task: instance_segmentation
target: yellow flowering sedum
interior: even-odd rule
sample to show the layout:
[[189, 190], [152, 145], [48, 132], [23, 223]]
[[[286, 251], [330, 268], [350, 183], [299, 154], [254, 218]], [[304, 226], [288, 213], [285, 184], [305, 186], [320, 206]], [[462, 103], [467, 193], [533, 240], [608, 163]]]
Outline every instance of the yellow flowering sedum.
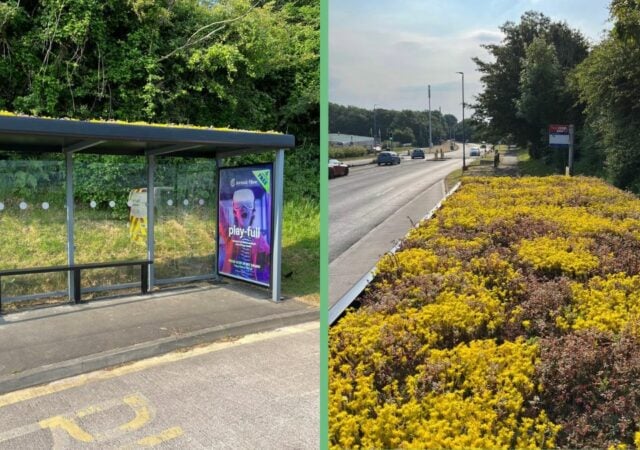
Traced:
[[[539, 367], [553, 362], [540, 360], [538, 347], [547, 333], [571, 333], [589, 329], [617, 334], [640, 323], [640, 262], [635, 252], [640, 246], [640, 202], [635, 196], [618, 190], [597, 179], [558, 176], [541, 178], [469, 178], [432, 218], [410, 231], [397, 254], [384, 256], [377, 265], [376, 278], [361, 299], [364, 306], [345, 315], [330, 331], [329, 406], [331, 447], [338, 448], [551, 448], [564, 443], [563, 428], [552, 420], [557, 411], [539, 406], [547, 390], [537, 380]], [[640, 432], [608, 441], [640, 448]]]
[[529, 263], [537, 270], [541, 270], [547, 272], [561, 272], [565, 274], [579, 277], [584, 276], [598, 267], [600, 261], [589, 252], [588, 248], [591, 241], [586, 239], [575, 238], [573, 239], [543, 237], [532, 240], [526, 240], [522, 241], [518, 249], [518, 254], [524, 261]]
[[627, 277], [623, 272], [603, 277], [594, 277], [585, 286], [579, 283], [575, 283], [571, 286], [574, 293], [574, 308], [569, 314], [568, 321], [573, 329], [595, 328], [601, 331], [606, 331], [618, 333], [630, 325], [634, 325], [640, 318], [640, 276]]

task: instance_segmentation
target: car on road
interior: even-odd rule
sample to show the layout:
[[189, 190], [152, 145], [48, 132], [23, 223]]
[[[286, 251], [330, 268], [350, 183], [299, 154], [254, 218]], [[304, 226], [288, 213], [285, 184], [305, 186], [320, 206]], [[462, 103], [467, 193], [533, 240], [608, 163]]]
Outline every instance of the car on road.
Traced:
[[472, 147], [470, 150], [470, 156], [480, 156], [480, 148], [478, 147]]
[[425, 153], [422, 149], [418, 148], [414, 148], [411, 153], [411, 159], [415, 159], [419, 158], [421, 159], [425, 159]]
[[390, 151], [383, 151], [378, 154], [377, 163], [379, 166], [383, 164], [387, 165], [391, 165], [400, 164], [401, 159], [396, 152]]
[[336, 159], [329, 159], [329, 165], [328, 169], [329, 173], [329, 179], [341, 176], [347, 176], [349, 173], [349, 166], [343, 163]]

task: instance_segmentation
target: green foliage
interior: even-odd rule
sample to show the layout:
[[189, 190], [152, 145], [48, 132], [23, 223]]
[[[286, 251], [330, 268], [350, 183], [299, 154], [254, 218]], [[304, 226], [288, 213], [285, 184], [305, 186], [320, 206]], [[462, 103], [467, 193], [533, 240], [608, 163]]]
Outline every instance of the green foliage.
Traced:
[[[399, 111], [376, 108], [375, 113], [375, 125], [382, 140], [388, 139], [392, 131], [395, 142], [413, 143], [419, 146], [429, 146], [428, 112], [405, 110]], [[374, 117], [374, 112], [366, 109], [353, 106], [346, 106], [329, 103], [329, 122], [330, 132], [350, 134], [364, 136], [369, 136], [373, 135]], [[438, 111], [432, 111], [431, 116], [433, 144], [437, 145], [448, 138], [450, 133], [459, 130], [455, 127], [458, 122], [455, 116], [448, 114], [443, 115]]]
[[[535, 74], [533, 59], [534, 53], [541, 56], [549, 51], [544, 51], [542, 41], [531, 50], [531, 55], [527, 59], [527, 48], [537, 39], [544, 41], [548, 45], [553, 45], [558, 67], [551, 68], [551, 72], [557, 72], [559, 86], [552, 87], [568, 95], [566, 101], [559, 102], [554, 113], [554, 117], [562, 117], [568, 123], [577, 123], [580, 114], [571, 107], [576, 100], [568, 92], [565, 79], [568, 73], [587, 56], [588, 46], [585, 37], [578, 31], [571, 29], [565, 22], [554, 22], [549, 18], [538, 12], [529, 11], [522, 15], [519, 23], [507, 22], [500, 28], [505, 36], [502, 43], [484, 46], [493, 57], [494, 62], [486, 62], [474, 57], [475, 62], [482, 75], [481, 80], [484, 85], [484, 91], [477, 96], [476, 111], [475, 115], [478, 121], [487, 125], [487, 140], [496, 141], [505, 136], [512, 136], [516, 143], [524, 147], [530, 142], [540, 142], [540, 125], [536, 122], [530, 122], [526, 115], [518, 114], [517, 100], [520, 100], [521, 106], [530, 103], [529, 96], [535, 78], [542, 79], [541, 74]], [[557, 64], [550, 60], [544, 66], [550, 67]], [[536, 93], [542, 97], [547, 95], [546, 91]], [[524, 65], [529, 67], [523, 76]], [[548, 94], [549, 100], [555, 100]]]
[[415, 137], [412, 129], [408, 127], [402, 127], [404, 128], [394, 129], [393, 132], [393, 138], [395, 142], [400, 143], [415, 143]]
[[572, 79], [574, 87], [585, 109], [587, 130], [585, 152], [595, 165], [606, 163], [606, 175], [617, 186], [640, 192], [640, 151], [637, 144], [640, 137], [640, 114], [637, 105], [640, 100], [640, 47], [637, 40], [637, 31], [640, 26], [632, 22], [640, 13], [640, 6], [635, 2], [627, 2], [613, 1], [612, 6], [612, 15], [615, 20], [614, 29], [606, 39], [594, 48], [590, 55], [576, 70]]
[[319, 2], [291, 2], [267, 3], [254, 7], [251, 0], [222, 0], [218, 2], [204, 2], [197, 0], [53, 0], [45, 2], [4, 2], [0, 6], [0, 107], [15, 111], [55, 117], [96, 118], [223, 126], [246, 129], [274, 130], [294, 132], [302, 139], [318, 140], [318, 108]]
[[329, 158], [347, 158], [352, 157], [365, 156], [370, 153], [366, 147], [350, 146], [345, 147], [329, 147]]
[[527, 48], [520, 79], [520, 97], [516, 100], [517, 114], [531, 125], [529, 139], [532, 144], [532, 156], [537, 158], [541, 156], [541, 147], [545, 146], [545, 133], [548, 125], [562, 119], [562, 113], [567, 109], [563, 91], [561, 69], [556, 54], [555, 46], [546, 42], [545, 38], [537, 37]]

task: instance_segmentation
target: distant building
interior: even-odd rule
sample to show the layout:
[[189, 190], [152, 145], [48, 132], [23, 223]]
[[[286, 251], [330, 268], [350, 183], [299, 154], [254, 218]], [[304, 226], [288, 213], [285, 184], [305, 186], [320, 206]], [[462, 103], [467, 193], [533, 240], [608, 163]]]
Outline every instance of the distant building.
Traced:
[[373, 137], [352, 135], [337, 133], [329, 133], [329, 142], [330, 146], [357, 146], [372, 147], [374, 143]]

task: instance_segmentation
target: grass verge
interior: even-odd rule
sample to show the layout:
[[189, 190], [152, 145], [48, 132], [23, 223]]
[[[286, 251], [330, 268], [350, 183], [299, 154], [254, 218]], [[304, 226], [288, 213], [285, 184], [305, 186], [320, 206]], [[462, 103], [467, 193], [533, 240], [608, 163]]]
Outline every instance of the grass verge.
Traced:
[[526, 149], [519, 149], [517, 154], [518, 158], [518, 170], [522, 176], [545, 176], [557, 174], [557, 172], [554, 167], [545, 164], [543, 160], [533, 160]]

